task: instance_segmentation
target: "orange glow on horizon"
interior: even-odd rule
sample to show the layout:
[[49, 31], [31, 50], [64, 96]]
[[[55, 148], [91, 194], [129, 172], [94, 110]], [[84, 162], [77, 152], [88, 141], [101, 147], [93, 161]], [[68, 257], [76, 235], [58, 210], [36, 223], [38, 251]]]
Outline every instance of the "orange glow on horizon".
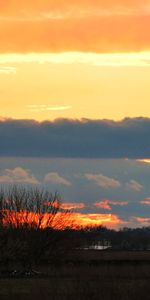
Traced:
[[88, 214], [74, 213], [72, 216], [72, 218], [75, 224], [75, 228], [82, 227], [84, 228], [89, 226], [90, 227], [94, 227], [102, 225], [110, 227], [115, 227], [121, 224], [126, 223], [124, 221], [120, 219], [117, 215], [111, 214]]
[[150, 164], [150, 159], [148, 158], [144, 158], [146, 159], [137, 159], [137, 162], [146, 163], [146, 164]]
[[9, 225], [17, 228], [18, 226], [27, 225], [28, 225], [34, 228], [34, 227], [39, 228], [48, 228], [48, 227], [60, 230], [62, 230], [69, 227], [73, 229], [77, 229], [89, 227], [94, 227], [98, 226], [103, 225], [111, 227], [115, 227], [118, 225], [126, 223], [120, 219], [117, 215], [109, 214], [92, 214], [72, 213], [60, 212], [55, 215], [48, 213], [36, 213], [25, 211], [18, 212], [6, 210], [2, 212], [4, 217], [3, 218], [3, 225], [7, 227]]

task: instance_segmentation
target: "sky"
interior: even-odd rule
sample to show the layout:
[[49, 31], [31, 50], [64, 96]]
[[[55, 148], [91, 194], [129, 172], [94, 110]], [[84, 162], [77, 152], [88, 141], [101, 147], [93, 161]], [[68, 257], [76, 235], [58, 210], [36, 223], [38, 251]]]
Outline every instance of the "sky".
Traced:
[[16, 0], [0, 0], [0, 141], [0, 185], [21, 184], [42, 187], [54, 192], [58, 190], [64, 203], [74, 211], [78, 220], [83, 224], [103, 224], [109, 227], [117, 228], [128, 226], [150, 226], [150, 220], [150, 142], [149, 138], [150, 128], [150, 91], [149, 87], [150, 69], [150, 0], [54, 0], [28, 0], [24, 1]]

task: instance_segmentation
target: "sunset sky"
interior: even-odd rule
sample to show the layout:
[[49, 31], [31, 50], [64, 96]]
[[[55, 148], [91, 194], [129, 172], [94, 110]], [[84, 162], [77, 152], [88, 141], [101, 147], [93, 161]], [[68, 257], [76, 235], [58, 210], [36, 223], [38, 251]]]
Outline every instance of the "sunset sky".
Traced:
[[19, 183], [37, 185], [53, 191], [58, 190], [62, 196], [62, 200], [76, 212], [76, 218], [82, 220], [83, 224], [96, 222], [119, 228], [119, 226], [145, 226], [150, 225], [150, 29], [150, 0], [35, 0], [0, 0], [0, 141], [0, 184], [8, 184]]

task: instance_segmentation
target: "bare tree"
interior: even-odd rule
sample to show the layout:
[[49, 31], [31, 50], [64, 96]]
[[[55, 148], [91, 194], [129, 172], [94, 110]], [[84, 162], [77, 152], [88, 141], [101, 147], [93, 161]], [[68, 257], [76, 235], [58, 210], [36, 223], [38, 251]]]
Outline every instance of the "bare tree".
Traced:
[[[23, 187], [19, 186], [13, 186], [10, 188], [5, 190], [1, 189], [0, 192], [0, 221], [3, 226], [12, 227], [19, 228], [17, 227], [27, 226], [37, 228], [48, 228], [56, 226], [59, 229], [68, 225], [67, 219], [68, 221], [70, 220], [65, 217], [69, 217], [69, 211], [65, 210], [65, 211], [61, 209], [61, 204], [60, 197], [58, 193], [52, 194], [48, 192], [37, 188], [34, 189], [30, 188], [30, 189]], [[54, 221], [55, 217], [57, 219]]]
[[71, 211], [64, 211], [61, 207], [60, 197], [58, 193], [52, 194], [46, 191], [35, 188], [28, 188], [21, 186], [13, 186], [8, 189], [0, 189], [0, 226], [1, 224], [0, 234], [3, 239], [3, 244], [1, 238], [0, 253], [0, 257], [3, 262], [10, 261], [8, 260], [20, 261], [25, 268], [31, 268], [32, 263], [39, 263], [39, 261], [43, 259], [51, 260], [57, 257], [57, 259], [63, 253], [62, 248], [64, 249], [63, 240], [64, 236], [61, 232], [70, 226], [71, 226]]

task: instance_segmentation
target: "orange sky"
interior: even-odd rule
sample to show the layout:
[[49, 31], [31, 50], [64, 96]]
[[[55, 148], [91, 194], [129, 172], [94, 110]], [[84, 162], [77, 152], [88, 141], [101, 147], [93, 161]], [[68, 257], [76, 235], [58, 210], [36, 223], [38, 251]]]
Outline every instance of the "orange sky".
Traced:
[[72, 18], [56, 20], [46, 20], [34, 22], [30, 21], [17, 21], [13, 20], [13, 22], [1, 20], [0, 23], [0, 39], [4, 41], [0, 45], [0, 51], [4, 53], [17, 52], [41, 52], [70, 51], [77, 50], [75, 51], [106, 52], [123, 52], [148, 50], [150, 46], [150, 33], [148, 29], [150, 26], [150, 16], [144, 15], [142, 16], [129, 16], [95, 17], [79, 18], [72, 19]]
[[79, 1], [79, 0], [64, 1], [60, 0], [35, 1], [31, 0], [26, 1], [14, 0], [5, 0], [0, 2], [0, 38], [1, 42], [0, 47], [0, 52], [35, 52], [70, 51], [80, 51], [111, 52], [148, 50], [150, 45], [150, 35], [149, 31], [150, 19], [149, 15], [150, 11], [150, 0], [143, 1], [139, 0], [130, 1], [124, 0], [121, 1], [117, 0], [98, 1], [86, 0]]
[[137, 0], [131, 1], [117, 1], [113, 0], [109, 1], [93, 1], [89, 0], [75, 1], [45, 1], [36, 1], [36, 6], [34, 1], [21, 1], [1, 1], [0, 18], [0, 38], [2, 42], [0, 45], [0, 51], [5, 53], [16, 52], [36, 52], [75, 51], [110, 52], [116, 52], [137, 51], [148, 50], [150, 45], [150, 34], [148, 29], [150, 24], [150, 19], [149, 15], [150, 9], [150, 1], [141, 1]]

